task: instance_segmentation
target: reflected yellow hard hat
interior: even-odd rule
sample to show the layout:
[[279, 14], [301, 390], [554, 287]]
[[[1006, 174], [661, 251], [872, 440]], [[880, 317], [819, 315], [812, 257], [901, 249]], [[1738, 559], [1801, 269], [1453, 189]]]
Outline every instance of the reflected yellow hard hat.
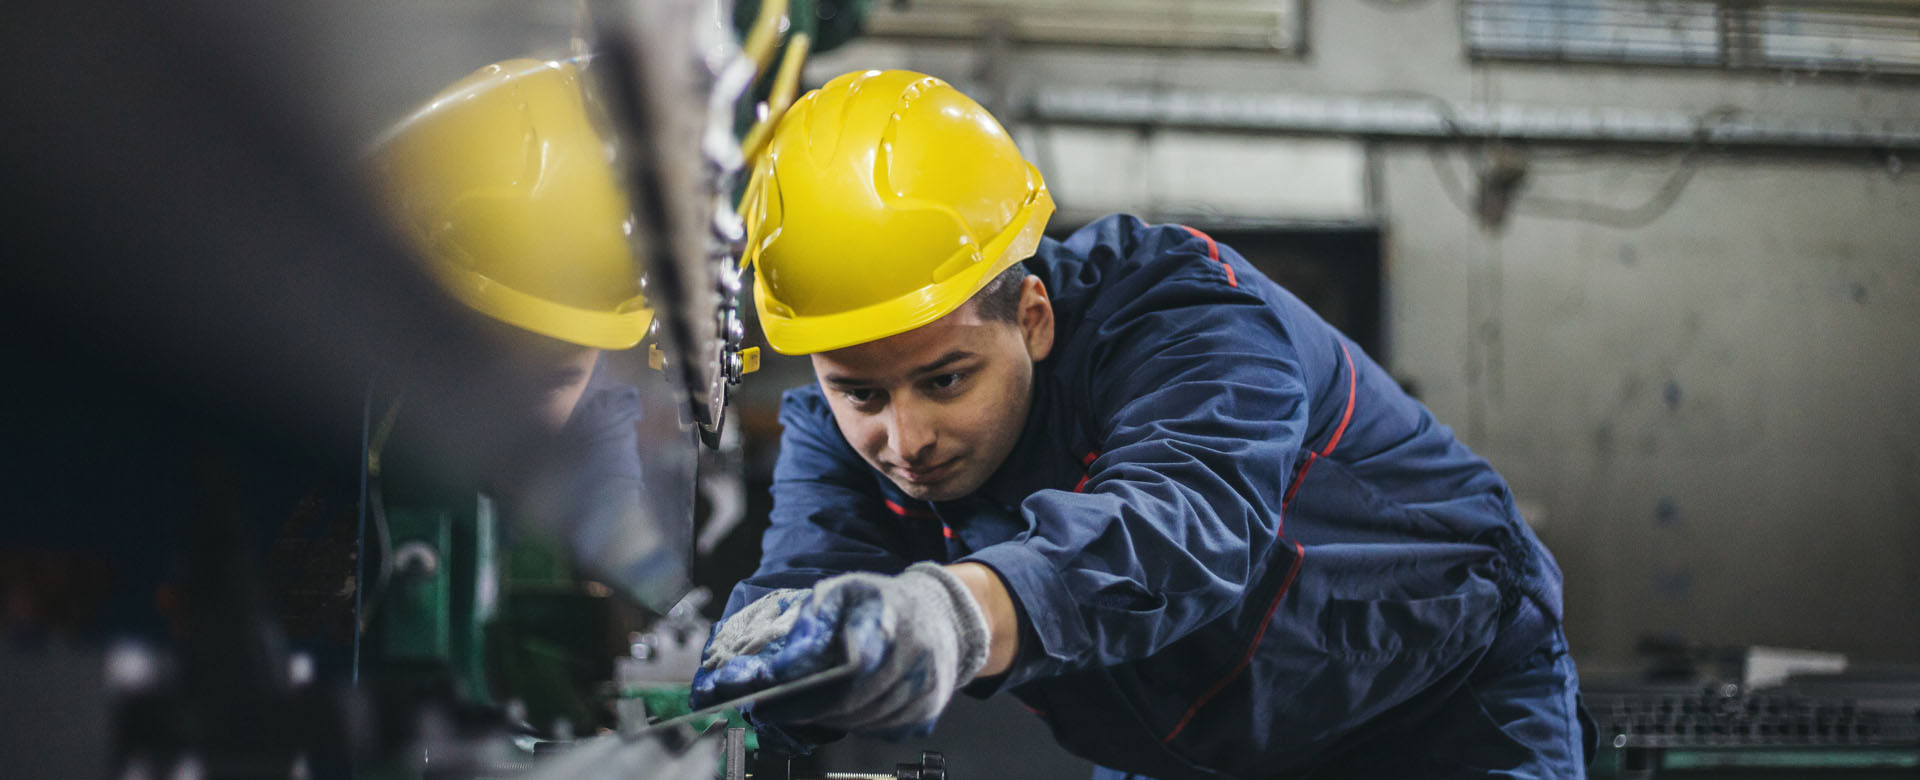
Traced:
[[925, 325], [956, 309], [1001, 271], [1035, 253], [1054, 205], [1040, 173], [1023, 159], [1007, 132], [984, 108], [940, 79], [914, 72], [891, 70], [848, 73], [803, 96], [782, 118], [765, 153], [757, 161], [744, 208], [749, 238], [743, 261], [754, 264], [756, 308], [770, 346], [785, 354], [807, 354], [869, 342]]
[[572, 63], [512, 60], [488, 66], [453, 84], [395, 129], [375, 155], [375, 169], [387, 191], [394, 216], [440, 280], [462, 302], [494, 318], [526, 330], [579, 345], [607, 349], [628, 349], [642, 340], [653, 317], [642, 294], [642, 270], [629, 239], [633, 223], [630, 205], [610, 162], [610, 147], [593, 126], [578, 70]]

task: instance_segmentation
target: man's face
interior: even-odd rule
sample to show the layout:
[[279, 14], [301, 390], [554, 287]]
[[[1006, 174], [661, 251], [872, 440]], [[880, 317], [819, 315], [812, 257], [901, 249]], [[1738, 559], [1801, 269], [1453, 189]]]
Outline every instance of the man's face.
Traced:
[[502, 325], [498, 340], [501, 350], [494, 368], [509, 413], [525, 415], [547, 433], [558, 432], [567, 423], [584, 392], [600, 354], [599, 350], [553, 339]]
[[878, 341], [812, 355], [814, 368], [843, 435], [866, 461], [914, 499], [934, 501], [962, 498], [979, 488], [1007, 457], [1021, 433], [1029, 408], [1034, 362], [1046, 358], [1053, 340], [1052, 310], [1041, 281], [1031, 276], [1025, 280], [1015, 323], [981, 319], [972, 301], [929, 325]]

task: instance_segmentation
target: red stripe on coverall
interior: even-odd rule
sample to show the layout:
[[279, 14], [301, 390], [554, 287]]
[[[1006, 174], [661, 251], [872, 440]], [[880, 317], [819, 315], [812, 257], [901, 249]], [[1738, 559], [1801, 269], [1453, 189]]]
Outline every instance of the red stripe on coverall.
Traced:
[[[1260, 627], [1240, 660], [1235, 667], [1194, 701], [1178, 722], [1162, 739], [1163, 743], [1170, 742], [1179, 735], [1197, 712], [1208, 702], [1222, 691], [1246, 669], [1255, 653], [1281, 602], [1295, 579], [1304, 560], [1304, 547], [1295, 541], [1296, 558], [1281, 587], [1270, 602]], [[1308, 469], [1317, 458], [1330, 455], [1338, 445], [1351, 421], [1357, 393], [1357, 372], [1354, 367], [1349, 350], [1342, 341], [1341, 348], [1349, 379], [1347, 402], [1340, 421], [1324, 447], [1317, 452], [1310, 450], [1308, 458], [1297, 470], [1281, 506], [1282, 515], [1295, 495]]]
[[[1086, 486], [1090, 479], [1090, 471], [1081, 477], [1072, 491], [1076, 493], [1083, 493]], [[1083, 467], [1090, 468], [1091, 464], [1099, 457], [1100, 453], [1097, 451], [1092, 451], [1083, 456]]]
[[1231, 265], [1221, 259], [1217, 243], [1210, 236], [1199, 230], [1189, 226], [1181, 225], [1179, 226], [1196, 237], [1203, 239], [1207, 243], [1210, 259], [1220, 263], [1226, 274], [1229, 285], [1237, 289], [1237, 277]]
[[931, 519], [935, 516], [930, 510], [906, 507], [890, 499], [885, 499], [884, 502], [887, 508], [893, 513], [900, 516], [914, 518]]
[[1344, 342], [1340, 344], [1349, 377], [1349, 391], [1343, 416], [1325, 447], [1321, 451], [1315, 452], [1310, 450], [1307, 458], [1297, 470], [1293, 480], [1282, 502], [1282, 510], [1291, 503], [1309, 469], [1318, 458], [1329, 455], [1340, 441], [1352, 418], [1357, 390], [1357, 373], [1352, 362], [1350, 352]]
[[1282, 600], [1292, 585], [1304, 560], [1304, 547], [1295, 541], [1296, 557], [1282, 586], [1271, 601], [1263, 621], [1247, 651], [1233, 669], [1194, 701], [1176, 724], [1162, 739], [1163, 743], [1170, 742], [1179, 735], [1194, 715], [1207, 703], [1243, 672], [1249, 664]]
[[[930, 511], [911, 508], [906, 507], [887, 498], [884, 503], [891, 512], [899, 516], [920, 519], [934, 519], [935, 515]], [[942, 523], [943, 538], [952, 539], [954, 535], [951, 528]]]

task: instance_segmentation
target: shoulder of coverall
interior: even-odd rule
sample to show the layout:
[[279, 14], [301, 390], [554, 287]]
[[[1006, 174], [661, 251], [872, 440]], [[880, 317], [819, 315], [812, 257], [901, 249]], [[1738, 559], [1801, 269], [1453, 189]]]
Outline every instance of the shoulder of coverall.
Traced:
[[[1252, 316], [1268, 318], [1271, 326], [1262, 332], [1292, 335], [1298, 326], [1297, 319], [1314, 317], [1304, 305], [1290, 306], [1286, 293], [1231, 249], [1193, 228], [1177, 224], [1150, 224], [1132, 215], [1116, 214], [1093, 221], [1060, 241], [1046, 240], [1025, 264], [1046, 283], [1054, 311], [1055, 350], [1045, 363], [1068, 398], [1099, 392], [1097, 377], [1106, 358], [1145, 346], [1138, 338], [1142, 328], [1155, 329], [1208, 327], [1220, 304], [1250, 304], [1260, 310]], [[1237, 327], [1236, 331], [1251, 336], [1255, 331]]]
[[[1114, 214], [1092, 221], [1061, 240], [1044, 240], [1033, 258], [1026, 261], [1028, 267], [1043, 278], [1056, 308], [1056, 319], [1102, 308], [1097, 300], [1129, 300], [1158, 286], [1196, 282], [1226, 290], [1242, 289], [1241, 277], [1257, 273], [1228, 248], [1211, 240], [1203, 233], [1179, 224], [1150, 224], [1132, 215]], [[1071, 332], [1057, 325], [1056, 332]], [[1250, 286], [1245, 291], [1259, 295]]]

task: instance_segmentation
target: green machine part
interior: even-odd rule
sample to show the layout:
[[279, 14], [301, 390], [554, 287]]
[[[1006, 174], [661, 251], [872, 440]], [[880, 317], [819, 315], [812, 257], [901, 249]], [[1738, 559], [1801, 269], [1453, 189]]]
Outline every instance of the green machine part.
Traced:
[[430, 687], [433, 680], [450, 678], [460, 701], [489, 707], [517, 702], [529, 724], [548, 731], [564, 720], [574, 731], [614, 725], [605, 689], [615, 651], [608, 642], [617, 621], [609, 591], [583, 583], [553, 542], [530, 534], [514, 534], [510, 543], [503, 539], [503, 520], [488, 497], [475, 493], [468, 508], [452, 508], [444, 498], [439, 505], [386, 507], [386, 516], [391, 538], [392, 573], [378, 612], [377, 670], [385, 678]]
[[[664, 720], [689, 714], [693, 711], [690, 699], [691, 693], [687, 684], [647, 682], [622, 685], [618, 693], [623, 705], [637, 705], [649, 719]], [[694, 721], [689, 725], [695, 733], [706, 734], [717, 728], [741, 728], [744, 734], [744, 746], [747, 751], [756, 751], [760, 748], [756, 732], [738, 710], [728, 709], [718, 714]], [[723, 755], [718, 775], [727, 777], [726, 756]]]
[[491, 500], [477, 495], [470, 508], [432, 507], [387, 507], [386, 520], [391, 538], [392, 572], [380, 613], [380, 654], [394, 670], [443, 668], [450, 674], [463, 699], [491, 704], [493, 694], [487, 671], [487, 628], [498, 608], [497, 523]]
[[[690, 700], [691, 693], [687, 685], [672, 683], [641, 683], [622, 687], [620, 694], [622, 699], [639, 703], [648, 717], [657, 720], [664, 720], [689, 714], [693, 711]], [[746, 729], [746, 746], [748, 750], [758, 750], [757, 735], [738, 710], [727, 709], [721, 713], [694, 722], [691, 727], [695, 732], [704, 733], [723, 721], [727, 727]]]
[[524, 704], [529, 722], [545, 729], [561, 719], [582, 730], [613, 725], [611, 704], [605, 701], [604, 684], [613, 674], [611, 636], [618, 621], [609, 591], [584, 585], [560, 551], [545, 539], [522, 536], [503, 549], [503, 596], [499, 613], [489, 632], [494, 672], [507, 694]]

